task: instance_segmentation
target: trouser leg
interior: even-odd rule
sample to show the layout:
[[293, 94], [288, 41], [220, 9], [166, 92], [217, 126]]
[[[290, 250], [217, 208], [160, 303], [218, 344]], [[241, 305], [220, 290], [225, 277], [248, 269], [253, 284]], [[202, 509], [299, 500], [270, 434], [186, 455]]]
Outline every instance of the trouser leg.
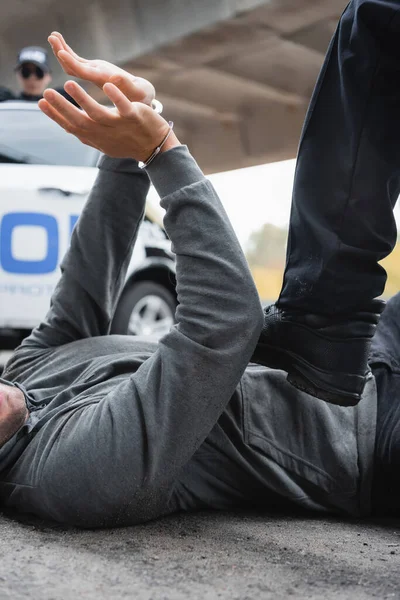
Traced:
[[392, 211], [400, 190], [400, 0], [353, 0], [344, 13], [330, 47], [308, 111], [299, 150], [289, 231], [287, 262], [282, 290], [278, 303], [281, 308], [290, 307], [329, 315], [348, 312], [368, 305], [369, 301], [383, 293], [387, 274], [378, 262], [392, 250], [396, 240], [396, 228]]

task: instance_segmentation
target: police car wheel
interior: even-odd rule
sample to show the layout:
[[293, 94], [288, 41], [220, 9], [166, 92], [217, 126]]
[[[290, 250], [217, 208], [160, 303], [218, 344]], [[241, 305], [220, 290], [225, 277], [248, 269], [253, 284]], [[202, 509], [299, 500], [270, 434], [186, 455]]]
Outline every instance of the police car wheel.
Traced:
[[173, 324], [175, 319], [176, 301], [172, 293], [167, 289], [158, 283], [147, 281], [144, 281], [135, 283], [126, 289], [123, 293], [115, 315], [112, 327], [112, 333], [135, 335], [150, 336], [155, 339], [159, 339], [169, 331]]

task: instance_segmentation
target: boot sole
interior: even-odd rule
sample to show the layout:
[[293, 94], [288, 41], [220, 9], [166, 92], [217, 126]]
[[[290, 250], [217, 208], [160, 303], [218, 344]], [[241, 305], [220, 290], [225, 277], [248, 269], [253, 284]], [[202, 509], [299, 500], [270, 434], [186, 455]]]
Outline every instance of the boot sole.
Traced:
[[[359, 403], [366, 380], [366, 376], [343, 373], [332, 374], [306, 362], [303, 358], [287, 350], [283, 350], [278, 347], [259, 342], [252, 361], [267, 367], [283, 370], [288, 373], [287, 378], [288, 382], [298, 389], [320, 399], [332, 404], [345, 407], [354, 407]], [[342, 386], [339, 390], [333, 383], [333, 378], [340, 376]]]

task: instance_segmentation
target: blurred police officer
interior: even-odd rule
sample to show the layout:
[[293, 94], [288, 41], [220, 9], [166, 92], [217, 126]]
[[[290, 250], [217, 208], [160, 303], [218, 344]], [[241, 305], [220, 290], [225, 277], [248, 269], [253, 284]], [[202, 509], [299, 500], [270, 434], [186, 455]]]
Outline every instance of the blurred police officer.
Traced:
[[36, 102], [42, 98], [44, 90], [49, 86], [52, 79], [49, 65], [47, 52], [43, 48], [35, 46], [31, 46], [22, 49], [19, 53], [17, 59], [17, 64], [15, 68], [17, 78], [21, 91], [17, 98], [19, 99]]
[[[17, 99], [21, 100], [37, 102], [43, 97], [44, 90], [49, 87], [52, 80], [51, 70], [49, 64], [47, 50], [38, 46], [29, 46], [24, 48], [18, 53], [17, 62], [15, 69], [17, 79], [21, 92], [16, 95], [7, 88], [0, 87], [0, 101]], [[75, 102], [61, 87], [56, 90], [74, 104]]]

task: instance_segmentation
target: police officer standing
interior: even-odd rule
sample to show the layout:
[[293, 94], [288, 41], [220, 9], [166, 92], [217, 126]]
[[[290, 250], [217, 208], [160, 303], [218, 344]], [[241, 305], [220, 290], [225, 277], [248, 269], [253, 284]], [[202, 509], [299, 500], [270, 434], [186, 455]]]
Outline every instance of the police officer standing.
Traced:
[[52, 79], [49, 65], [47, 52], [42, 47], [31, 46], [22, 49], [19, 53], [17, 59], [17, 63], [15, 69], [17, 78], [21, 91], [17, 98], [18, 99], [30, 101], [39, 101], [43, 96], [44, 90], [49, 86]]
[[[43, 97], [44, 90], [48, 88], [52, 80], [51, 70], [49, 65], [47, 52], [44, 48], [37, 46], [29, 46], [24, 48], [18, 53], [17, 62], [15, 69], [17, 79], [21, 92], [16, 95], [10, 90], [4, 87], [0, 87], [0, 101], [11, 100], [21, 100], [37, 102]], [[56, 90], [74, 104], [76, 104], [74, 100], [61, 88]]]

